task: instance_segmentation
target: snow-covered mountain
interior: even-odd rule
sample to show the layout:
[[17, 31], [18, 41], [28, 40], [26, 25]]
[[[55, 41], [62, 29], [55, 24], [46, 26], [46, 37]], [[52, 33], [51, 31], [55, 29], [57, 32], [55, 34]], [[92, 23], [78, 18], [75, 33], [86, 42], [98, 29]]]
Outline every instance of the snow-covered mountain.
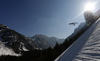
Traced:
[[3, 42], [0, 41], [0, 56], [3, 55], [9, 55], [16, 56], [20, 56], [22, 54], [19, 54], [15, 53], [12, 49], [5, 46]]
[[[60, 43], [64, 41], [64, 39], [58, 39], [54, 37], [50, 37], [43, 35], [36, 35], [32, 37], [27, 37], [13, 30], [12, 30], [8, 27], [6, 25], [0, 24], [0, 55], [20, 55], [20, 52], [23, 51], [28, 51], [36, 49], [36, 50], [39, 49], [45, 49], [49, 47], [49, 46], [54, 47], [54, 46], [56, 43], [56, 42]], [[19, 54], [16, 54], [17, 53]]]
[[[2, 44], [0, 45], [4, 45], [6, 48], [11, 49], [15, 52], [18, 53], [20, 53], [20, 51], [25, 51], [32, 50], [36, 48], [39, 48], [33, 40], [29, 38], [24, 36], [13, 30], [12, 30], [8, 27], [6, 25], [0, 24], [0, 41]], [[4, 47], [0, 48], [0, 51], [2, 48]], [[5, 48], [5, 50], [6, 50], [6, 49]]]
[[72, 45], [66, 50], [56, 59], [54, 60], [57, 61], [100, 61], [100, 17], [91, 27], [90, 25], [90, 29], [89, 27], [86, 32], [73, 43], [73, 45]]
[[64, 39], [59, 39], [55, 37], [50, 37], [43, 35], [39, 34], [41, 35], [36, 35], [32, 37], [29, 38], [31, 38], [35, 41], [33, 42], [37, 42], [36, 43], [40, 48], [45, 49], [49, 47], [49, 46], [54, 47], [56, 43], [56, 42], [60, 44], [63, 43]]

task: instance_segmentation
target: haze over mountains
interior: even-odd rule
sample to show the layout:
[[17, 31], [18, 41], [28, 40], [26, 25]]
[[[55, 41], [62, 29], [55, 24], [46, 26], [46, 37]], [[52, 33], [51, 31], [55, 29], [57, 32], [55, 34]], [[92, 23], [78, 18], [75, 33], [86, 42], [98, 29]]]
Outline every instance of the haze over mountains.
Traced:
[[73, 37], [79, 32], [82, 30], [85, 30], [87, 28], [86, 23], [87, 22], [83, 22], [79, 24], [79, 25], [69, 37], [66, 38], [69, 39]]
[[32, 37], [30, 37], [33, 41], [34, 39], [34, 43], [35, 41], [37, 45], [38, 43], [38, 46], [44, 49], [50, 47], [48, 46], [53, 47], [54, 47], [56, 43], [56, 42], [60, 44], [63, 43], [64, 39], [59, 39], [55, 37], [50, 37], [43, 35], [39, 34], [41, 35], [36, 35]]

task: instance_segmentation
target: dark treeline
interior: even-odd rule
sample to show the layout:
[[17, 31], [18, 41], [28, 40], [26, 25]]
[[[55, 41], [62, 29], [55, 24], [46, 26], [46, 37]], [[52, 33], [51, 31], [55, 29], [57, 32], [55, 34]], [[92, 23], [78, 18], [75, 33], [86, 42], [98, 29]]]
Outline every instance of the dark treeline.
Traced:
[[42, 50], [37, 50], [27, 51], [25, 52], [26, 51], [21, 52], [22, 56], [17, 56], [19, 57], [15, 56], [8, 56], [10, 55], [6, 56], [2, 56], [0, 57], [0, 61], [53, 61], [55, 59], [62, 53], [71, 45], [87, 30], [87, 28], [85, 29], [83, 31], [83, 29], [74, 36], [72, 38], [68, 39], [66, 38], [64, 42], [61, 44], [56, 43], [55, 47], [54, 48], [48, 47], [50, 48]]
[[6, 56], [4, 55], [0, 57], [0, 61], [53, 61], [61, 54], [70, 46], [85, 32], [99, 17], [97, 17], [97, 18], [93, 16], [91, 12], [85, 12], [84, 15], [86, 21], [86, 25], [88, 26], [85, 26], [74, 36], [68, 39], [66, 38], [64, 42], [61, 44], [56, 43], [55, 47], [53, 48], [49, 47], [48, 49], [40, 50], [25, 51], [23, 51], [20, 53], [23, 55], [16, 57], [18, 56], [8, 56], [10, 55]]

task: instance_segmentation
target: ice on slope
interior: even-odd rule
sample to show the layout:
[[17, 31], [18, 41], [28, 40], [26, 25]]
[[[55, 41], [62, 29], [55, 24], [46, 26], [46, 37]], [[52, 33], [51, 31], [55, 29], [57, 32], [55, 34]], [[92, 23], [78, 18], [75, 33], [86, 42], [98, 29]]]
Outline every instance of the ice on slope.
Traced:
[[16, 54], [13, 50], [8, 48], [1, 42], [0, 43], [0, 56], [3, 55], [9, 55], [16, 56], [20, 56], [20, 54]]
[[69, 49], [64, 52], [56, 59], [54, 60], [57, 61], [100, 61], [100, 19], [98, 19], [84, 34], [78, 39], [76, 41]]

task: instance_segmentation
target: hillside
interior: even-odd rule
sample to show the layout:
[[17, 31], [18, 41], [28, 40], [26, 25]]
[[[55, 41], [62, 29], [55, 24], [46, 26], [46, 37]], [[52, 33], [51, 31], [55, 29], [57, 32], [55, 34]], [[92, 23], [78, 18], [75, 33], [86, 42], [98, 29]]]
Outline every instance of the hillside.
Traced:
[[58, 57], [55, 61], [82, 61], [80, 60], [87, 61], [96, 61], [100, 60], [100, 52], [99, 54], [100, 50], [100, 40], [99, 35], [100, 37], [100, 31], [99, 33], [100, 29], [100, 17], [92, 26], [91, 25], [89, 29], [88, 27], [88, 30], [80, 37], [76, 40], [72, 46], [71, 46]]
[[[38, 50], [45, 49], [49, 48], [50, 45], [52, 48], [55, 46], [56, 42], [61, 43], [65, 40], [63, 39], [59, 39], [55, 37], [50, 37], [43, 35], [36, 35], [32, 37], [27, 37], [11, 29], [7, 26], [2, 24], [0, 24], [0, 52], [1, 50], [0, 55], [20, 55], [21, 53], [21, 51], [25, 51]], [[17, 53], [19, 54], [16, 54]]]
[[36, 35], [32, 37], [30, 37], [40, 48], [45, 49], [49, 47], [49, 46], [53, 48], [55, 46], [56, 42], [60, 44], [63, 43], [64, 39], [59, 39], [55, 37], [50, 37], [43, 35], [39, 34], [41, 35]]
[[[9, 49], [12, 49], [14, 52], [19, 53], [21, 52], [19, 51], [25, 51], [32, 50], [38, 48], [38, 47], [34, 41], [31, 40], [33, 39], [28, 38], [23, 35], [22, 35], [15, 31], [10, 29], [10, 28], [5, 25], [1, 24], [0, 25], [0, 41], [2, 44], [0, 45], [4, 45], [0, 48], [0, 51], [3, 47], [4, 46]], [[5, 48], [4, 50], [6, 50]], [[4, 52], [4, 54], [5, 54], [5, 53]]]

